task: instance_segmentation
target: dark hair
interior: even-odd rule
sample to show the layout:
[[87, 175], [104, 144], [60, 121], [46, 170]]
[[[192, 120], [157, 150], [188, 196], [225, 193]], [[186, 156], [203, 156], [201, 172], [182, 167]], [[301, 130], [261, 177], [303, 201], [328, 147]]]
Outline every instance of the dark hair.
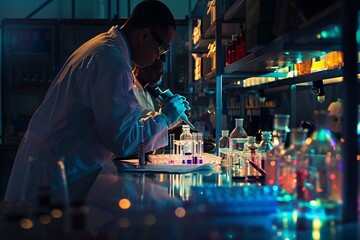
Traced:
[[167, 31], [170, 27], [176, 30], [176, 25], [175, 20], [171, 12], [165, 4], [159, 1], [153, 0], [146, 0], [139, 3], [134, 9], [131, 15], [125, 24], [134, 28], [141, 28], [146, 27], [158, 29], [163, 31]]

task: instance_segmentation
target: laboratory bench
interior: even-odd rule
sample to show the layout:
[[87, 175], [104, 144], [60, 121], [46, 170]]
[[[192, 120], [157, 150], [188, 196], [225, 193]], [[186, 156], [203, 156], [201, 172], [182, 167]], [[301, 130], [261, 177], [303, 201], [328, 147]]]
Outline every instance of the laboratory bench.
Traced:
[[59, 209], [53, 207], [51, 212], [41, 214], [37, 211], [30, 212], [28, 208], [20, 204], [2, 203], [0, 210], [0, 227], [2, 239], [117, 239], [360, 239], [359, 231], [360, 227], [359, 221], [351, 223], [342, 223], [339, 218], [327, 217], [317, 210], [311, 213], [303, 214], [298, 213], [290, 203], [285, 210], [277, 204], [274, 186], [267, 186], [258, 181], [233, 180], [231, 168], [218, 166], [204, 167], [185, 173], [172, 173], [127, 171], [125, 167], [129, 165], [123, 161], [116, 160], [107, 163], [97, 174], [83, 202], [78, 202], [73, 204], [59, 215]]

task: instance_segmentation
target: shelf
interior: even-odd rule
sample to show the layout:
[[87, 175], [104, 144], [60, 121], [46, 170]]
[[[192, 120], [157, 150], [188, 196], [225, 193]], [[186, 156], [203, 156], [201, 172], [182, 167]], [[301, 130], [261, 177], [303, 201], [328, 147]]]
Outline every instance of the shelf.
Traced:
[[244, 108], [241, 106], [227, 106], [226, 108], [229, 110], [241, 110]]
[[[342, 68], [329, 70], [291, 78], [285, 79], [245, 88], [240, 84], [232, 84], [236, 81], [242, 80], [251, 77], [257, 77], [265, 75], [275, 77], [278, 73], [274, 72], [275, 69], [292, 65], [300, 61], [322, 56], [327, 52], [341, 50], [341, 39], [339, 26], [342, 6], [341, 2], [336, 2], [300, 26], [275, 39], [266, 45], [257, 47], [257, 49], [238, 61], [224, 67], [223, 82], [223, 89], [240, 88], [246, 91], [268, 88], [274, 88], [285, 87], [293, 84], [306, 83], [311, 83], [315, 79], [333, 78], [342, 76]], [[224, 15], [224, 21], [231, 21], [244, 7], [244, 0], [237, 0]], [[216, 71], [214, 70], [205, 75], [203, 82], [206, 82], [208, 87], [216, 88]], [[213, 36], [215, 33], [215, 23], [206, 30], [205, 36]], [[223, 23], [223, 26], [231, 26], [230, 23]], [[223, 35], [227, 28], [223, 27]], [[230, 30], [234, 33], [234, 29]]]
[[[276, 39], [264, 46], [259, 46], [257, 50], [254, 51], [242, 59], [224, 68], [224, 73], [249, 72], [257, 72], [261, 73], [273, 71], [275, 68], [288, 66], [303, 60], [318, 57], [329, 51], [341, 50], [341, 40], [338, 34], [339, 30], [336, 24], [340, 21], [339, 17], [342, 4], [338, 3], [333, 5], [311, 19], [306, 23]], [[325, 38], [321, 37], [326, 35], [333, 36]], [[331, 34], [328, 32], [334, 32]]]
[[[222, 23], [222, 38], [225, 39], [231, 39], [231, 35], [235, 34], [236, 33], [236, 29], [239, 29], [240, 32], [240, 23]], [[206, 38], [215, 38], [215, 32], [216, 26], [215, 22], [205, 31], [204, 36]]]
[[200, 79], [192, 81], [193, 82], [189, 83], [188, 87], [196, 87], [200, 85], [204, 85], [207, 84], [202, 81], [204, 79], [200, 78]]
[[267, 109], [274, 109], [278, 107], [276, 106], [245, 106], [245, 109], [248, 110], [252, 110]]
[[[327, 70], [318, 72], [310, 73], [312, 74], [298, 76], [275, 81], [257, 85], [249, 87], [243, 87], [243, 85], [242, 84], [238, 85], [229, 85], [225, 87], [231, 89], [229, 88], [236, 89], [234, 88], [240, 89], [244, 91], [253, 91], [261, 89], [265, 89], [276, 88], [293, 85], [294, 84], [298, 84], [311, 83], [315, 80], [329, 79], [334, 78], [341, 77], [343, 74], [342, 70], [344, 69], [342, 68], [337, 68], [335, 69]], [[358, 63], [358, 67], [359, 69], [359, 65]]]
[[[337, 1], [337, 2], [327, 8], [312, 18], [308, 21], [297, 28], [288, 32], [288, 34], [290, 39], [292, 39], [294, 43], [316, 43], [320, 44], [330, 42], [335, 40], [340, 47], [341, 30], [337, 31], [336, 29], [341, 22], [341, 17], [342, 13], [341, 11], [342, 5], [341, 1]], [[325, 35], [320, 33], [327, 33], [321, 31], [332, 31]]]
[[224, 21], [241, 20], [245, 19], [245, 0], [235, 0], [237, 1], [233, 3], [232, 6], [230, 6], [228, 10], [224, 15]]
[[261, 73], [274, 71], [274, 69], [288, 66], [307, 59], [318, 57], [325, 54], [324, 48], [335, 50], [333, 44], [328, 44], [320, 46], [316, 44], [314, 45], [308, 44], [310, 45], [287, 43], [283, 37], [281, 37], [276, 39], [266, 46], [250, 54], [236, 62], [229, 65], [224, 68], [224, 73], [243, 72], [257, 72]]
[[216, 70], [213, 70], [211, 71], [205, 75], [205, 80], [210, 82], [211, 80], [215, 80], [216, 74]]
[[[242, 80], [250, 77], [259, 76], [259, 72], [251, 72], [247, 73], [228, 74], [222, 74], [223, 80], [222, 78], [223, 85], [226, 85], [231, 83], [235, 81]], [[203, 82], [205, 82], [210, 86], [215, 88], [216, 80], [216, 70], [213, 70], [206, 74]]]
[[200, 38], [197, 43], [193, 46], [193, 48], [192, 52], [195, 53], [200, 52], [198, 53], [202, 52], [206, 52], [207, 54], [208, 50], [208, 46], [209, 44], [214, 42], [214, 39], [204, 38]]

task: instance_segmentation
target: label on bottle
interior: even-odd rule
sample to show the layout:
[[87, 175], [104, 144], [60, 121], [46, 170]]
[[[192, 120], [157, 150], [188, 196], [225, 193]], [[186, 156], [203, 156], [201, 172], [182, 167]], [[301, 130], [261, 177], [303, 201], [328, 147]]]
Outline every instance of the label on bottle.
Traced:
[[230, 148], [219, 148], [219, 153], [225, 153], [225, 154], [229, 152], [230, 150]]
[[219, 155], [222, 159], [226, 159], [227, 155], [227, 153], [231, 151], [231, 149], [229, 148], [219, 148]]
[[244, 144], [247, 142], [247, 138], [231, 138], [232, 147], [231, 148], [232, 150], [236, 150], [243, 151], [244, 148]]
[[191, 142], [189, 141], [185, 141], [184, 146], [184, 154], [186, 155], [190, 155], [191, 153]]

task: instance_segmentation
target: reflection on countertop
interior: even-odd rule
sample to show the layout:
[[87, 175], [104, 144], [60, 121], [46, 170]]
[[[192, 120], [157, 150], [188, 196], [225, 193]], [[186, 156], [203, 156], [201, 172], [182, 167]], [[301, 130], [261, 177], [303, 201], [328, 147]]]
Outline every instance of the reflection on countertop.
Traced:
[[360, 239], [358, 230], [360, 226], [359, 222], [343, 224], [337, 219], [330, 219], [315, 211], [306, 215], [299, 214], [293, 207], [283, 212], [273, 197], [277, 189], [272, 186], [265, 186], [260, 182], [232, 181], [232, 170], [226, 167], [217, 166], [210, 170], [206, 170], [180, 174], [126, 172], [118, 163], [110, 162], [103, 167], [93, 183], [86, 197], [86, 201], [62, 210], [62, 215], [57, 215], [54, 207], [47, 213], [28, 215], [29, 208], [20, 204], [12, 207], [12, 212], [22, 213], [8, 215], [4, 214], [4, 209], [9, 209], [11, 205], [1, 207], [0, 228], [2, 239], [33, 239], [165, 239]]
[[[114, 239], [124, 238], [139, 239], [169, 239], [220, 239], [337, 239], [346, 237], [350, 239], [358, 239], [358, 223], [343, 225], [336, 219], [328, 219], [321, 214], [314, 213], [306, 216], [299, 215], [295, 210], [282, 212], [271, 206], [272, 200], [263, 198], [246, 210], [246, 206], [240, 209], [241, 201], [228, 197], [229, 201], [201, 201], [193, 194], [200, 189], [204, 191], [221, 190], [224, 194], [231, 189], [247, 188], [250, 192], [256, 189], [272, 190], [269, 186], [263, 186], [259, 183], [233, 182], [231, 169], [218, 166], [211, 171], [201, 171], [183, 174], [139, 173], [129, 173], [121, 171], [114, 165], [109, 164], [103, 170], [95, 182], [87, 198], [90, 211], [88, 215], [88, 227], [98, 234], [102, 233]], [[232, 212], [229, 208], [224, 205], [234, 207]], [[255, 198], [249, 198], [248, 202]], [[257, 204], [257, 210], [253, 207]]]

